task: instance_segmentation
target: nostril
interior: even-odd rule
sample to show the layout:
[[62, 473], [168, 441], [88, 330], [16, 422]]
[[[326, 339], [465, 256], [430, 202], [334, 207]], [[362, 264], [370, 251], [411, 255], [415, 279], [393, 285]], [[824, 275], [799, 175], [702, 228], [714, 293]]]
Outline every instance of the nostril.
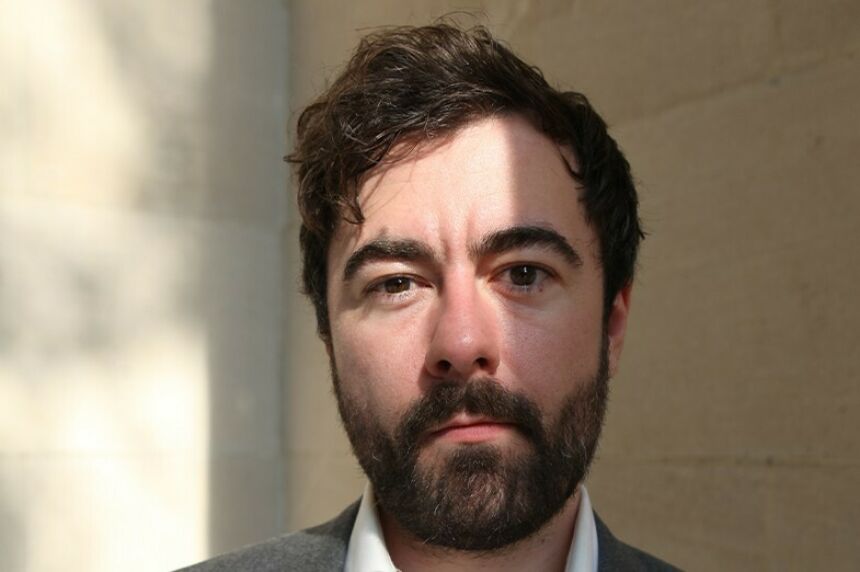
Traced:
[[475, 360], [480, 369], [487, 369], [489, 365], [489, 361], [484, 357], [480, 357]]
[[445, 373], [448, 373], [452, 368], [452, 363], [446, 360], [439, 360], [438, 365], [439, 369]]

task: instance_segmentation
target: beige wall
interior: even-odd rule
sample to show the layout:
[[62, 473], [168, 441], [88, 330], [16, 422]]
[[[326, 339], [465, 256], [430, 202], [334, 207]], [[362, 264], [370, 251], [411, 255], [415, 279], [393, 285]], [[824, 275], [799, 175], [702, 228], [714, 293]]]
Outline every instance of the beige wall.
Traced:
[[[860, 329], [860, 302], [856, 302], [860, 161], [860, 5], [853, 1], [607, 2], [599, 0], [535, 2], [378, 2], [293, 1], [290, 5], [291, 111], [297, 110], [334, 75], [366, 27], [424, 22], [451, 10], [483, 10], [492, 29], [557, 84], [585, 92], [605, 116], [635, 169], [648, 231], [634, 298], [631, 329], [621, 373], [613, 382], [611, 410], [599, 457], [588, 483], [597, 510], [621, 537], [694, 570], [855, 570], [860, 568], [860, 496], [860, 378], [854, 336]], [[308, 334], [313, 322], [302, 300], [288, 296], [288, 357], [285, 407], [287, 470], [286, 523], [293, 528], [324, 519], [358, 495], [362, 480], [337, 424], [322, 347]], [[291, 282], [297, 270], [294, 240], [287, 246]]]
[[0, 0], [0, 387], [0, 571], [63, 571], [168, 570], [240, 544], [273, 535], [284, 526], [281, 511], [282, 247], [286, 170], [281, 160], [286, 144], [287, 8], [280, 2], [89, 0]]

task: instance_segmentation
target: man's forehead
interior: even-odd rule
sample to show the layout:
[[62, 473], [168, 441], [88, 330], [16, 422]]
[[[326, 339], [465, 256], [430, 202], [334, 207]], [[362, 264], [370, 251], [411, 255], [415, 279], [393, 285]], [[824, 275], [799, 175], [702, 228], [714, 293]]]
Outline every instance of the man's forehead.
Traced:
[[441, 137], [420, 141], [406, 139], [360, 181], [357, 198], [365, 220], [359, 225], [347, 220], [339, 221], [333, 241], [351, 250], [370, 240], [405, 232], [424, 234], [425, 240], [439, 233], [439, 226], [458, 222], [453, 220], [468, 213], [492, 229], [520, 225], [543, 225], [557, 228], [564, 234], [563, 226], [550, 219], [560, 219], [566, 211], [578, 211], [581, 189], [572, 174], [576, 167], [575, 156], [570, 148], [551, 140], [519, 114], [488, 117], [468, 124]]
[[519, 177], [527, 177], [533, 169], [542, 174], [548, 171], [562, 178], [565, 183], [571, 183], [571, 173], [578, 170], [575, 154], [570, 146], [552, 139], [523, 115], [514, 113], [489, 116], [473, 121], [443, 134], [428, 138], [407, 137], [392, 148], [379, 164], [364, 174], [358, 183], [359, 201], [367, 202], [379, 187], [396, 183], [420, 184], [425, 179], [437, 180], [442, 176], [462, 177], [463, 172], [480, 173], [480, 177], [498, 181], [499, 176], [507, 175], [514, 181]]

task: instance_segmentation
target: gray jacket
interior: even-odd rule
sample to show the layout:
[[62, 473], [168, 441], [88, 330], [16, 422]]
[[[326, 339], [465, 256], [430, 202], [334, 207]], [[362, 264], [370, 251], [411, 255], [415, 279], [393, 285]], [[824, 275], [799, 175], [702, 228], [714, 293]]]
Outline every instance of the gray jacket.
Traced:
[[[357, 501], [334, 519], [319, 526], [279, 537], [217, 557], [184, 569], [177, 572], [278, 572], [287, 571], [310, 572], [339, 572], [343, 570], [350, 536], [357, 514], [359, 505]], [[595, 515], [598, 539], [599, 572], [619, 571], [628, 572], [670, 572], [678, 569], [623, 543], [615, 538], [602, 521]]]

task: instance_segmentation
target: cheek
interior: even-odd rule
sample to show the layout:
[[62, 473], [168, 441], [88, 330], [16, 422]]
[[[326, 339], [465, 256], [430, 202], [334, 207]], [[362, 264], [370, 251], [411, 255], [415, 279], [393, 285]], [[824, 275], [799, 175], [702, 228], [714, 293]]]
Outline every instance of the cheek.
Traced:
[[397, 419], [417, 397], [418, 378], [423, 361], [419, 359], [420, 353], [414, 336], [392, 333], [380, 334], [379, 328], [370, 328], [366, 323], [353, 325], [333, 324], [332, 339], [334, 355], [342, 392], [350, 396], [354, 402], [364, 407], [378, 417], [386, 425], [390, 425], [389, 420]]
[[512, 380], [527, 393], [532, 395], [539, 401], [548, 405], [557, 404], [559, 397], [566, 395], [578, 384], [590, 381], [598, 369], [601, 340], [601, 325], [599, 313], [568, 310], [547, 313], [538, 320], [518, 323], [516, 328], [511, 328], [506, 334], [506, 360], [512, 375]]

